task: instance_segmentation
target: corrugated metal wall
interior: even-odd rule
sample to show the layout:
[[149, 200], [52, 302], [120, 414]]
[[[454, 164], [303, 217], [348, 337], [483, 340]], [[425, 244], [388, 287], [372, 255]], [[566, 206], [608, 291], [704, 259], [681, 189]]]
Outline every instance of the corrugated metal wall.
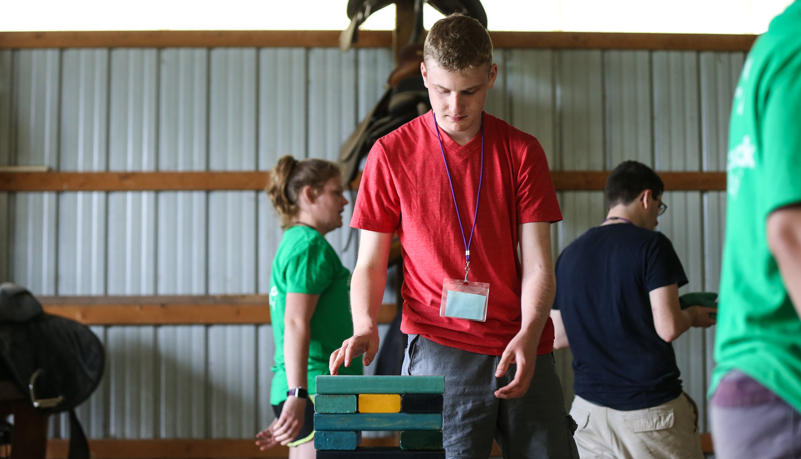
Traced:
[[[359, 50], [344, 54], [335, 49], [217, 48], [213, 49], [89, 49], [0, 51], [0, 165], [44, 165], [63, 171], [269, 170], [282, 154], [336, 159], [339, 145], [377, 100], [393, 64], [389, 49]], [[263, 192], [74, 192], [70, 193], [0, 193], [0, 280], [13, 280], [40, 295], [267, 294], [271, 261], [282, 232]], [[625, 159], [636, 159], [663, 171], [724, 171], [730, 101], [744, 58], [744, 53], [520, 49], [495, 51], [500, 73], [486, 109], [539, 138], [554, 170], [606, 170]], [[110, 356], [107, 379], [79, 413], [92, 437], [141, 438], [250, 438], [273, 418], [268, 402], [273, 349], [270, 326], [93, 327], [106, 345]], [[670, 208], [658, 227], [672, 240], [692, 281], [682, 291], [717, 290], [726, 199], [722, 192], [668, 192], [664, 199]], [[705, 427], [705, 391], [712, 366], [712, 331], [692, 330], [674, 344], [687, 391], [699, 402]], [[560, 192], [565, 220], [552, 228], [555, 254], [605, 215], [601, 192]], [[341, 229], [327, 236], [349, 268], [355, 264], [355, 243], [345, 250], [350, 232]], [[558, 353], [565, 391], [572, 397], [569, 352]], [[66, 434], [63, 422], [53, 422], [53, 435]], [[384, 301], [395, 301], [390, 291]]]

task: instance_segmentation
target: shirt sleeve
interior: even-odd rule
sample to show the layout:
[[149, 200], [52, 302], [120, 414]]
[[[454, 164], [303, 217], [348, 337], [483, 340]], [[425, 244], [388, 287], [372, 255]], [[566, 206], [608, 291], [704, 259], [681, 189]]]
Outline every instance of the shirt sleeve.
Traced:
[[760, 186], [761, 194], [760, 199], [765, 207], [765, 218], [777, 208], [801, 202], [801, 129], [798, 124], [801, 119], [801, 57], [797, 56], [772, 80], [764, 107], [764, 115], [762, 125], [762, 171], [759, 175], [761, 182]]
[[562, 216], [555, 191], [546, 156], [542, 147], [534, 137], [522, 147], [523, 153], [520, 158], [521, 163], [517, 173], [517, 212], [520, 223], [543, 222], [557, 222], [562, 220]]
[[313, 295], [318, 295], [323, 293], [330, 285], [333, 279], [334, 270], [334, 266], [326, 259], [324, 247], [319, 244], [312, 243], [305, 250], [299, 251], [289, 259], [286, 268], [286, 275], [287, 293], [301, 293]]
[[648, 292], [652, 291], [656, 289], [674, 284], [676, 284], [680, 287], [688, 283], [685, 272], [678, 256], [669, 239], [661, 233], [657, 233], [657, 237], [653, 238], [647, 253], [645, 272], [645, 285]]
[[400, 199], [381, 139], [373, 147], [368, 155], [360, 184], [353, 215], [351, 219], [351, 227], [382, 233], [393, 233], [399, 225], [401, 216]]

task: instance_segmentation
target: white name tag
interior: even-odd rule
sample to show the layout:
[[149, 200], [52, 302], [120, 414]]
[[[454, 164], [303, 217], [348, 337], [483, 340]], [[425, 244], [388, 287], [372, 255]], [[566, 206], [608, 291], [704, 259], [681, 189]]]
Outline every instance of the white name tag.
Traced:
[[439, 316], [472, 320], [482, 322], [486, 321], [488, 306], [488, 297], [489, 283], [471, 282], [466, 283], [461, 279], [445, 279], [443, 283], [443, 289], [440, 312]]

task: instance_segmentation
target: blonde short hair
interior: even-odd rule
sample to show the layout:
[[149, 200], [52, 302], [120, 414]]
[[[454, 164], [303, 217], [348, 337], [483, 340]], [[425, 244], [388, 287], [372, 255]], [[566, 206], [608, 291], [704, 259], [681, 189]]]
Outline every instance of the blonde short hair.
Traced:
[[492, 64], [493, 52], [493, 46], [488, 32], [477, 20], [459, 13], [454, 13], [436, 22], [432, 27], [427, 36], [424, 44], [423, 57], [426, 62], [433, 62], [443, 69], [453, 72], [460, 72], [468, 69], [486, 66], [488, 71]]

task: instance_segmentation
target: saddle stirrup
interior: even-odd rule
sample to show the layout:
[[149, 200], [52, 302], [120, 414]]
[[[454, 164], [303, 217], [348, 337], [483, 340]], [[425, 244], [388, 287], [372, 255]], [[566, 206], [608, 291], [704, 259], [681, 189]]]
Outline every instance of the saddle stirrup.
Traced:
[[47, 409], [52, 408], [57, 406], [65, 400], [64, 396], [59, 396], [55, 398], [44, 399], [38, 400], [35, 395], [35, 383], [37, 378], [44, 370], [40, 368], [35, 371], [32, 375], [30, 379], [29, 385], [30, 397], [34, 407], [42, 409]]

